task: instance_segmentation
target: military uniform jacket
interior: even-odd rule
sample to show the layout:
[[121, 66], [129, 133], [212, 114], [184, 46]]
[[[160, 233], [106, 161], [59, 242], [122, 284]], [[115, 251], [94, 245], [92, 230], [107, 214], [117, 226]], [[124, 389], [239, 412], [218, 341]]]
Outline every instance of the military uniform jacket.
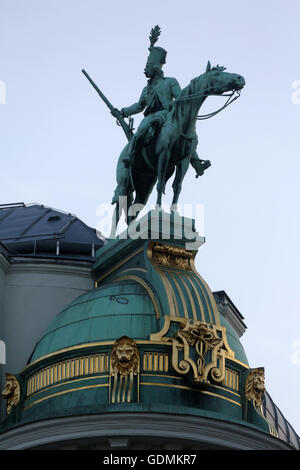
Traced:
[[131, 106], [122, 109], [123, 115], [128, 116], [136, 114], [145, 110], [144, 115], [146, 116], [155, 112], [163, 110], [169, 110], [169, 106], [173, 99], [178, 97], [181, 91], [179, 84], [175, 78], [169, 77], [158, 77], [149, 80], [147, 86], [145, 86], [140, 97], [139, 101]]

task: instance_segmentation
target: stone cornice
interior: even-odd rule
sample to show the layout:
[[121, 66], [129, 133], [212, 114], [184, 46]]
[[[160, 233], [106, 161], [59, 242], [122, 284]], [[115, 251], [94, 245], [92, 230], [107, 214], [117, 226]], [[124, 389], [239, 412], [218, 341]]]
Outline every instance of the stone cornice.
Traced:
[[43, 274], [45, 273], [50, 274], [52, 273], [57, 275], [62, 274], [79, 275], [83, 277], [91, 278], [91, 267], [85, 265], [81, 266], [77, 264], [75, 265], [64, 264], [36, 263], [31, 261], [27, 263], [12, 264], [9, 270], [9, 274], [18, 273], [31, 273]]
[[51, 419], [23, 425], [0, 434], [0, 449], [17, 450], [36, 448], [47, 445], [50, 447], [59, 443], [63, 447], [62, 443], [71, 441], [79, 446], [88, 439], [94, 440], [99, 439], [107, 440], [118, 437], [128, 437], [133, 445], [134, 439], [144, 437], [146, 443], [151, 445], [151, 437], [156, 443], [160, 439], [167, 439], [170, 443], [175, 442], [189, 444], [192, 448], [210, 446], [221, 448], [243, 450], [289, 450], [293, 448], [285, 442], [249, 426], [211, 418], [151, 412], [137, 412], [123, 413], [110, 413]]

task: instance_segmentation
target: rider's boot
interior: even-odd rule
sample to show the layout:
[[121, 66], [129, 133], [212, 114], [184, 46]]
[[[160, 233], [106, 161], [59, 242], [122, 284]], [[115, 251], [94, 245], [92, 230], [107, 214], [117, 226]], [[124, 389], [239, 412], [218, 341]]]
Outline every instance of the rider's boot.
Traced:
[[192, 158], [190, 162], [196, 172], [196, 177], [202, 176], [203, 175], [205, 170], [211, 166], [211, 162], [208, 160], [202, 160], [198, 158]]

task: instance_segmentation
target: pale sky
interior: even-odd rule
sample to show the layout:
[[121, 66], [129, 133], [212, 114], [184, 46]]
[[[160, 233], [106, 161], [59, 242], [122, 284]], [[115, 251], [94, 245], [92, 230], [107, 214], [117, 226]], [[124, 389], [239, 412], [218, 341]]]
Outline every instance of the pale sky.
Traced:
[[[150, 28], [159, 23], [162, 33], [158, 45], [168, 50], [165, 75], [175, 77], [183, 88], [193, 78], [204, 72], [208, 60], [244, 76], [247, 84], [238, 101], [217, 116], [197, 124], [199, 157], [211, 160], [212, 166], [197, 180], [191, 167], [184, 181], [180, 202], [184, 204], [204, 204], [206, 242], [199, 251], [196, 263], [198, 270], [213, 290], [225, 290], [245, 318], [248, 328], [242, 340], [251, 367], [265, 366], [267, 388], [275, 402], [298, 433], [300, 429], [299, 387], [300, 383], [300, 335], [299, 178], [300, 104], [293, 104], [293, 83], [300, 79], [299, 56], [299, 28], [300, 4], [298, 0], [215, 0], [209, 3], [196, 0], [108, 1], [94, 0], [0, 0], [0, 80], [6, 84], [6, 105], [0, 104], [0, 151], [2, 166], [1, 203], [37, 202], [75, 214], [91, 227], [98, 225], [97, 206], [111, 201], [115, 185], [115, 168], [119, 154], [126, 141], [121, 129], [80, 71], [85, 68], [114, 105], [119, 108], [135, 103], [147, 81], [143, 73], [148, 53]], [[209, 98], [201, 111], [208, 112], [220, 106], [222, 98]], [[165, 202], [171, 201], [171, 184], [168, 184]]]

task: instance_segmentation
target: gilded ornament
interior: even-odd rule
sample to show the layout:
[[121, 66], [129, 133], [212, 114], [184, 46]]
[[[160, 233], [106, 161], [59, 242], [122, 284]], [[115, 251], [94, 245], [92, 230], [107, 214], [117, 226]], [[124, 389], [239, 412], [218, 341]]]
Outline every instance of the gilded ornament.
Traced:
[[[194, 375], [193, 379], [195, 383], [209, 383], [208, 375], [210, 374], [211, 377], [214, 381], [219, 382], [223, 380], [225, 375], [225, 359], [223, 346], [224, 344], [223, 338], [219, 336], [215, 328], [204, 322], [193, 322], [192, 324], [188, 323], [182, 328], [178, 329], [176, 336], [183, 345], [184, 349], [184, 359], [177, 364], [186, 373], [192, 368]], [[195, 349], [196, 357], [196, 364], [191, 357], [189, 349], [191, 345]], [[207, 351], [211, 351], [210, 360], [207, 360]]]
[[194, 257], [194, 252], [192, 251], [165, 244], [157, 243], [153, 245], [152, 254], [152, 258], [154, 262], [160, 265], [165, 267], [178, 269], [188, 271], [192, 271], [190, 264], [190, 260]]
[[132, 402], [132, 396], [134, 384], [134, 376], [139, 376], [140, 370], [140, 359], [137, 345], [132, 339], [126, 336], [122, 336], [113, 345], [111, 356], [111, 365], [110, 369], [111, 383], [112, 385], [110, 398], [112, 403], [128, 402]]
[[11, 413], [13, 407], [18, 405], [20, 401], [20, 387], [19, 383], [17, 379], [14, 375], [10, 374], [6, 374], [6, 382], [4, 388], [2, 392], [2, 397], [7, 400], [7, 414]]
[[172, 367], [179, 375], [192, 374], [192, 379], [195, 384], [210, 383], [211, 380], [218, 383], [223, 383], [225, 379], [225, 359], [234, 360], [235, 355], [228, 345], [226, 333], [226, 328], [214, 324], [192, 320], [181, 317], [171, 316], [165, 315], [165, 323], [161, 331], [150, 336], [150, 340], [155, 341], [162, 341], [172, 345]]
[[262, 367], [251, 370], [247, 377], [245, 387], [245, 393], [247, 401], [252, 401], [254, 405], [259, 411], [262, 405], [262, 400], [265, 390], [266, 392], [265, 383], [265, 372], [263, 367]]

